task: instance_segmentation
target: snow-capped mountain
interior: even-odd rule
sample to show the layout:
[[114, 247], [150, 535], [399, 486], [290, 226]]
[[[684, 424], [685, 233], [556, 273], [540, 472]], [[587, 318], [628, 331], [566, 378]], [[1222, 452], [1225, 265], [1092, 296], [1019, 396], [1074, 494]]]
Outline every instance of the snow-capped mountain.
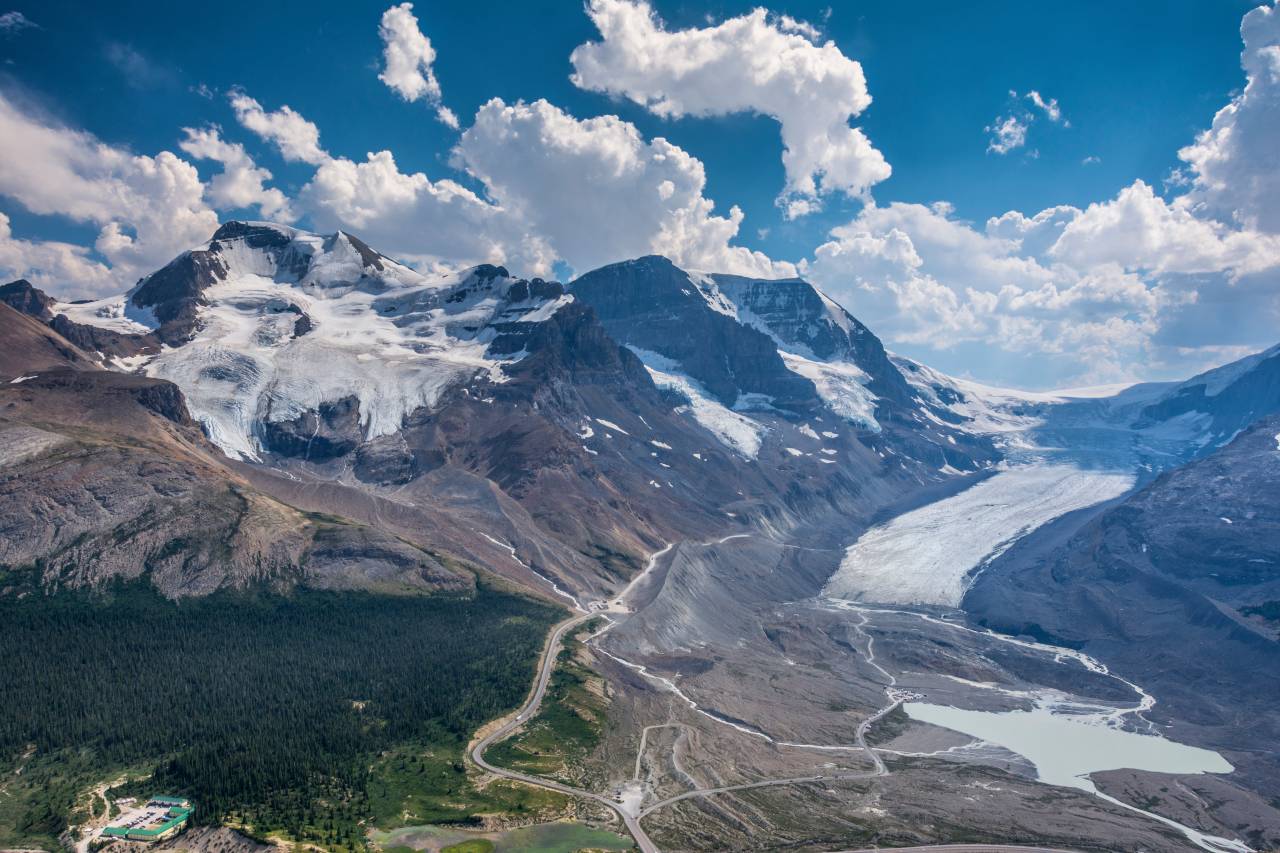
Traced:
[[[610, 336], [626, 345], [684, 415], [742, 458], [755, 458], [770, 437], [792, 455], [832, 463], [806, 444], [851, 429], [885, 456], [902, 449], [874, 445], [885, 421], [907, 427], [899, 437], [924, 438], [905, 457], [940, 470], [973, 470], [969, 453], [989, 462], [989, 448], [957, 448], [957, 432], [943, 421], [952, 413], [916, 392], [890, 360], [877, 338], [845, 310], [802, 279], [768, 281], [686, 272], [658, 255], [612, 265], [582, 276], [566, 291], [559, 283], [514, 278], [502, 267], [483, 266], [429, 279], [342, 232], [324, 236], [267, 223], [227, 222], [207, 244], [182, 254], [123, 296], [86, 303], [58, 303], [21, 282], [8, 286], [10, 304], [40, 317], [110, 366], [172, 380], [184, 390], [192, 413], [215, 443], [233, 458], [255, 460], [299, 441], [290, 425], [340, 404], [352, 408], [363, 442], [398, 433], [409, 414], [434, 408], [448, 389], [498, 386], [510, 380], [512, 366], [529, 356], [526, 336], [578, 298], [591, 307]], [[312, 454], [327, 454], [329, 446], [319, 426], [307, 440]]]
[[1092, 444], [1135, 456], [1148, 471], [1158, 471], [1204, 455], [1229, 443], [1235, 436], [1259, 420], [1280, 412], [1280, 345], [1178, 382], [1156, 382], [1043, 392], [996, 388], [949, 376], [904, 357], [894, 356], [893, 360], [921, 397], [933, 402], [932, 412], [949, 409], [961, 429], [998, 437], [1005, 450], [1038, 446], [1042, 448]]
[[544, 321], [572, 299], [553, 283], [515, 280], [501, 267], [483, 266], [432, 280], [374, 252], [357, 239], [341, 232], [325, 237], [271, 225], [233, 223], [220, 229], [208, 246], [189, 252], [141, 282], [129, 301], [154, 311], [169, 347], [145, 365], [148, 375], [169, 379], [184, 389], [195, 417], [204, 424], [212, 440], [235, 458], [257, 459], [268, 448], [274, 425], [290, 421], [352, 396], [365, 440], [396, 433], [409, 412], [434, 406], [447, 388], [482, 375], [490, 382], [505, 381], [501, 367], [527, 355], [520, 345], [521, 328]]
[[686, 272], [662, 256], [648, 256], [610, 265], [585, 274], [571, 283], [569, 291], [592, 307], [612, 336], [631, 347], [658, 354], [678, 366], [681, 373], [698, 383], [709, 396], [730, 409], [741, 411], [774, 411], [801, 418], [819, 410], [822, 404], [812, 381], [789, 369], [770, 335], [739, 319], [737, 307], [718, 287], [713, 277]]
[[610, 333], [638, 353], [658, 384], [689, 400], [689, 408], [711, 427], [731, 428], [734, 414], [771, 418], [806, 435], [830, 433], [830, 421], [859, 432], [862, 441], [885, 457], [899, 453], [940, 470], [974, 470], [975, 459], [985, 463], [994, 457], [985, 438], [954, 429], [952, 411], [916, 391], [889, 358], [880, 340], [853, 316], [811, 284], [800, 279], [767, 280], [685, 271], [658, 255], [601, 267], [570, 283], [569, 291], [595, 310]]
[[88, 303], [58, 303], [23, 282], [6, 286], [0, 297], [108, 367], [173, 383], [206, 436], [259, 488], [298, 507], [354, 517], [537, 583], [551, 577], [560, 588], [609, 589], [656, 543], [767, 517], [771, 525], [794, 526], [833, 511], [854, 516], [920, 485], [983, 469], [999, 458], [987, 437], [949, 424], [954, 415], [909, 386], [871, 331], [803, 280], [770, 282], [683, 271], [664, 258], [648, 257], [591, 272], [569, 285], [514, 277], [501, 267], [483, 266], [429, 279], [346, 234], [319, 235], [266, 223], [232, 222], [119, 297]]

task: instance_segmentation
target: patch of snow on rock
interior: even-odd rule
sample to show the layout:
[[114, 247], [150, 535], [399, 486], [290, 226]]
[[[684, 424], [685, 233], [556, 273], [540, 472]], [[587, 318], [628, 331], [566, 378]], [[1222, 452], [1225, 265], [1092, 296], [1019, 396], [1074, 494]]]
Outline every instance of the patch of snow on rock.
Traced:
[[142, 308], [132, 304], [125, 294], [92, 301], [72, 303], [55, 303], [50, 310], [55, 314], [66, 315], [71, 321], [84, 325], [89, 325], [124, 334], [145, 334], [158, 328], [159, 324], [149, 308]]
[[881, 428], [875, 418], [876, 396], [864, 385], [871, 379], [866, 372], [851, 362], [813, 360], [797, 354], [780, 350], [780, 354], [789, 370], [811, 380], [820, 396], [833, 413], [870, 431], [879, 432]]
[[681, 373], [678, 364], [660, 354], [634, 347], [629, 347], [645, 365], [654, 383], [660, 388], [675, 392], [689, 402], [676, 408], [677, 413], [688, 414], [701, 426], [710, 432], [724, 445], [745, 458], [752, 459], [757, 458], [767, 427], [726, 407], [711, 397], [697, 381]]
[[689, 279], [710, 308], [717, 312], [738, 320], [738, 310], [736, 305], [723, 294], [714, 279], [706, 273], [692, 271], [687, 273]]
[[625, 435], [631, 435], [627, 431], [611, 421], [600, 418], [595, 418], [596, 422], [602, 426], [615, 432]]

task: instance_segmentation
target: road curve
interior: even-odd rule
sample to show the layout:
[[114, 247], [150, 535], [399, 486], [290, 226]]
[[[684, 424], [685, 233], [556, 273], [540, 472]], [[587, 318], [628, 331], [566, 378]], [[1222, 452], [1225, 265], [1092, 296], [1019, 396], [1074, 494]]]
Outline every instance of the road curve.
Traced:
[[658, 849], [641, 827], [637, 816], [631, 815], [608, 797], [553, 781], [495, 766], [485, 760], [484, 753], [489, 746], [503, 739], [535, 715], [543, 699], [565, 635], [574, 628], [600, 615], [595, 613], [586, 613], [561, 622], [554, 630], [544, 650], [537, 677], [529, 697], [514, 717], [476, 743], [471, 752], [471, 758], [482, 769], [499, 776], [573, 796], [592, 800], [609, 808], [620, 817], [642, 853], [659, 853]]

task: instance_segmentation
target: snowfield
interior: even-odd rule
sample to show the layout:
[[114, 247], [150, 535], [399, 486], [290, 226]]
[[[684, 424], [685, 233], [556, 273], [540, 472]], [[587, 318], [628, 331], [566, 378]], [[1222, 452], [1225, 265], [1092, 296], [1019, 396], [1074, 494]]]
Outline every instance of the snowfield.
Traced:
[[61, 302], [54, 305], [51, 309], [53, 313], [65, 315], [72, 321], [87, 325], [93, 325], [123, 334], [145, 334], [157, 328], [158, 324], [149, 309], [141, 308], [130, 303], [124, 294], [97, 300], [80, 302]]
[[337, 300], [298, 292], [288, 293], [290, 303], [301, 304], [316, 327], [310, 334], [294, 338], [292, 331], [296, 315], [278, 307], [284, 288], [267, 278], [242, 276], [209, 288], [204, 295], [210, 304], [201, 311], [202, 328], [193, 341], [177, 349], [167, 349], [147, 366], [148, 375], [176, 382], [185, 392], [193, 416], [205, 425], [211, 439], [233, 458], [258, 459], [260, 451], [255, 425], [260, 421], [288, 421], [325, 403], [353, 395], [359, 399], [361, 423], [368, 439], [398, 431], [405, 415], [422, 406], [433, 406], [447, 387], [482, 372], [501, 382], [497, 361], [485, 357], [487, 342], [455, 340], [440, 325], [429, 330], [401, 328], [377, 314], [372, 295], [354, 291]]
[[1065, 464], [1024, 466], [1008, 469], [956, 495], [908, 512], [870, 530], [848, 548], [841, 565], [823, 590], [826, 596], [870, 602], [958, 607], [973, 578], [973, 571], [1033, 530], [1063, 514], [1119, 496], [1131, 488], [1135, 477], [1127, 472], [1088, 470]]
[[[342, 231], [328, 238], [278, 226], [267, 226], [290, 239], [286, 250], [255, 248], [235, 237], [217, 241], [227, 275], [204, 290], [196, 337], [179, 348], [167, 347], [144, 367], [148, 375], [173, 381], [182, 388], [193, 416], [203, 424], [211, 440], [232, 458], [259, 460], [261, 424], [292, 420], [329, 402], [355, 396], [366, 439], [398, 432], [405, 416], [422, 407], [433, 407], [449, 387], [478, 378], [497, 383], [506, 380], [501, 367], [525, 357], [524, 351], [494, 356], [488, 352], [498, 323], [541, 323], [574, 299], [569, 294], [545, 301], [529, 296], [510, 301], [511, 279], [470, 270], [431, 280], [389, 259], [379, 258], [380, 268], [367, 267], [359, 249]], [[104, 305], [80, 307], [79, 313], [101, 325], [128, 321], [103, 300]], [[292, 261], [302, 259], [302, 274]], [[305, 316], [308, 328], [296, 327]]]
[[644, 364], [655, 384], [661, 389], [675, 391], [689, 402], [676, 408], [677, 413], [687, 414], [729, 449], [748, 459], [757, 458], [767, 427], [726, 407], [711, 397], [697, 381], [682, 373], [678, 364], [660, 354], [632, 346], [627, 346]]
[[812, 381], [819, 395], [833, 413], [868, 430], [878, 433], [882, 429], [875, 418], [877, 397], [864, 386], [871, 378], [854, 363], [845, 361], [823, 361], [811, 359], [780, 349], [779, 354], [789, 370]]

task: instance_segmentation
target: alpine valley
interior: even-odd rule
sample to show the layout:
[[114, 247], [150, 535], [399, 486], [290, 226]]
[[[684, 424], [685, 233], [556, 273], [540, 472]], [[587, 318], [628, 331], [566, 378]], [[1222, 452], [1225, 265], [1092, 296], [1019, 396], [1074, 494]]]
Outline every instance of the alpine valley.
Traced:
[[549, 833], [573, 836], [563, 849], [844, 850], [957, 843], [1046, 849], [1240, 852], [1280, 848], [1280, 347], [1180, 382], [1047, 395], [985, 387], [888, 352], [874, 332], [812, 284], [682, 269], [660, 255], [619, 261], [559, 284], [485, 264], [442, 277], [420, 274], [347, 233], [316, 234], [264, 222], [231, 221], [117, 298], [64, 303], [22, 279], [0, 287], [0, 623], [0, 846], [27, 849], [95, 845], [117, 800], [165, 789], [195, 802], [197, 826], [171, 845], [219, 852], [293, 843], [330, 849], [432, 849], [480, 840], [507, 849], [552, 849]]

